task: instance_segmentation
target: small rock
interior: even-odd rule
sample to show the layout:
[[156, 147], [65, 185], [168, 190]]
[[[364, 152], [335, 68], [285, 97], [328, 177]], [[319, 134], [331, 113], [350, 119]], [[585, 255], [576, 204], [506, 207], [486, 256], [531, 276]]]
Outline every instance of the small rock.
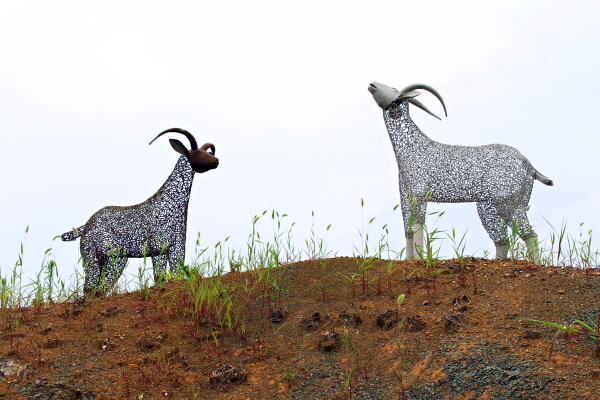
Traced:
[[590, 375], [593, 379], [598, 380], [600, 380], [600, 370], [597, 369], [595, 370], [590, 371]]
[[455, 313], [453, 314], [445, 317], [445, 330], [448, 332], [456, 332], [461, 329], [464, 325], [464, 314], [459, 313]]
[[362, 322], [362, 318], [356, 313], [352, 311], [343, 311], [339, 313], [336, 324], [348, 328], [350, 327], [355, 328]]
[[393, 309], [386, 309], [385, 313], [379, 314], [374, 314], [377, 315], [377, 325], [385, 330], [389, 330], [394, 328], [399, 319], [399, 315], [397, 310]]
[[324, 323], [319, 312], [314, 312], [310, 317], [302, 318], [298, 318], [300, 319], [299, 326], [306, 329], [306, 330], [310, 332], [311, 331], [320, 328], [323, 323]]
[[210, 383], [215, 384], [226, 384], [231, 383], [240, 382], [246, 379], [246, 372], [241, 365], [239, 369], [231, 365], [222, 365], [212, 372], [209, 379]]
[[508, 317], [514, 318], [518, 316], [518, 314], [516, 313], [509, 313], [505, 315]]
[[424, 330], [426, 326], [426, 322], [422, 320], [421, 316], [420, 315], [416, 315], [413, 317], [408, 317], [406, 318], [407, 326], [407, 330], [410, 332], [415, 332], [422, 331]]
[[63, 339], [61, 339], [57, 337], [53, 338], [49, 338], [45, 344], [45, 347], [48, 348], [56, 348], [61, 346], [65, 344], [67, 342]]
[[523, 338], [530, 339], [537, 339], [541, 338], [543, 334], [541, 331], [533, 330], [525, 330], [524, 335], [523, 333]]
[[20, 376], [25, 369], [26, 371], [27, 365], [22, 365], [18, 364], [11, 360], [7, 362], [1, 367], [0, 368], [0, 374], [2, 374], [5, 378], [11, 376], [9, 375], [13, 375]]
[[428, 301], [424, 301], [422, 304], [424, 306], [426, 306], [430, 303]]
[[441, 300], [437, 300], [435, 303], [435, 305], [438, 305], [442, 303], [442, 301]]
[[282, 306], [280, 307], [271, 309], [271, 316], [270, 318], [271, 322], [276, 323], [280, 323], [284, 321], [288, 313], [288, 309], [286, 307]]
[[97, 339], [97, 345], [99, 349], [104, 350], [111, 350], [117, 347], [117, 344], [113, 342], [108, 339]]
[[76, 316], [83, 312], [84, 311], [83, 307], [77, 307], [73, 309], [67, 314], [70, 314], [70, 316]]
[[454, 298], [451, 302], [454, 305], [467, 304], [471, 303], [471, 300], [469, 296], [465, 295], [462, 295], [464, 296]]
[[559, 290], [556, 292], [560, 295], [564, 295], [565, 293], [565, 291], [563, 290]]
[[335, 331], [333, 332], [326, 332], [320, 335], [321, 337], [319, 341], [318, 349], [323, 352], [331, 352], [336, 350], [340, 346], [341, 342], [340, 333]]
[[114, 315], [118, 313], [120, 310], [120, 308], [116, 306], [111, 306], [113, 307], [110, 307], [106, 310], [100, 313], [101, 315], [105, 317], [109, 317]]

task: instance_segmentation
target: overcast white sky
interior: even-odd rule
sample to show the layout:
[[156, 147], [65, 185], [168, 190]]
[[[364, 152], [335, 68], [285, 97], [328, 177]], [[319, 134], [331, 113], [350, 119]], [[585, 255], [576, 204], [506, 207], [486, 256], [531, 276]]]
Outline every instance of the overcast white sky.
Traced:
[[[148, 147], [149, 140], [164, 129], [181, 126], [194, 134], [199, 143], [214, 142], [222, 165], [216, 170], [196, 176], [189, 207], [188, 260], [198, 231], [207, 247], [229, 235], [232, 246], [241, 247], [249, 233], [253, 216], [268, 208], [289, 214], [289, 222], [295, 221], [298, 244], [307, 237], [314, 209], [318, 236], [332, 223], [326, 242], [341, 255], [351, 255], [353, 245], [360, 246], [359, 228], [372, 217], [377, 217], [369, 233], [376, 237], [399, 201], [397, 167], [380, 111], [366, 88], [373, 79], [399, 88], [415, 82], [429, 83], [443, 95], [449, 114], [441, 122], [414, 108], [411, 116], [425, 133], [439, 142], [467, 145], [506, 143], [519, 149], [540, 172], [554, 180], [554, 188], [535, 182], [529, 216], [541, 239], [549, 236], [544, 217], [557, 226], [567, 219], [570, 233], [577, 236], [582, 221], [586, 230], [600, 227], [598, 174], [600, 59], [599, 1], [564, 1], [369, 1], [359, 5], [345, 1], [193, 1], [54, 1], [50, 2], [4, 1], [0, 4], [0, 265], [2, 276], [14, 265], [21, 241], [25, 240], [25, 277], [40, 269], [45, 249], [52, 247], [63, 276], [68, 277], [77, 263], [80, 243], [52, 241], [53, 237], [85, 223], [93, 213], [104, 206], [137, 204], [152, 195], [170, 174], [178, 156], [163, 137]], [[474, 204], [431, 204], [430, 211], [445, 210], [438, 227], [467, 232], [467, 253], [481, 256], [484, 249], [493, 250], [493, 244], [479, 222]], [[404, 246], [400, 209], [391, 218], [391, 239], [400, 248]], [[420, 98], [434, 113], [442, 110], [435, 97], [424, 93]], [[441, 255], [451, 256], [448, 246]]]

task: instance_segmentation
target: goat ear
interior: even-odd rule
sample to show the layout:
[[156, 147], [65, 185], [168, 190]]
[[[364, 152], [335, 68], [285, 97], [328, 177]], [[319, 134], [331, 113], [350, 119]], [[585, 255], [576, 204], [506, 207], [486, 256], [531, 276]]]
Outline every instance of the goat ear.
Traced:
[[174, 139], [169, 139], [169, 141], [173, 149], [179, 153], [185, 156], [189, 153], [188, 149], [178, 140]]
[[407, 92], [401, 93], [398, 97], [398, 99], [402, 99], [413, 98], [421, 94], [420, 92], [416, 91], [409, 91]]

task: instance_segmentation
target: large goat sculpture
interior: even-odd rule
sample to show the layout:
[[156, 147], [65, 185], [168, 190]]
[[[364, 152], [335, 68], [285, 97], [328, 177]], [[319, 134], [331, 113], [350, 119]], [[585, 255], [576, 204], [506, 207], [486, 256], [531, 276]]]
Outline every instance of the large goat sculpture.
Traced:
[[539, 262], [537, 235], [530, 226], [526, 212], [534, 180], [538, 180], [546, 185], [552, 186], [553, 182], [535, 169], [527, 159], [515, 148], [500, 144], [492, 144], [481, 146], [461, 146], [438, 143], [426, 136], [410, 118], [408, 105], [412, 104], [439, 119], [420, 102], [414, 98], [419, 95], [418, 89], [427, 90], [439, 99], [447, 116], [445, 105], [441, 96], [436, 90], [426, 84], [412, 84], [401, 90], [373, 81], [367, 88], [383, 112], [384, 121], [394, 149], [399, 170], [399, 183], [406, 240], [406, 258], [413, 258], [422, 248], [427, 202], [455, 203], [460, 202], [476, 202], [481, 222], [496, 246], [496, 258], [506, 258], [508, 254], [508, 239], [507, 228], [516, 224], [520, 237], [526, 242], [529, 254], [535, 262]]
[[72, 241], [81, 236], [80, 249], [85, 268], [84, 292], [110, 288], [116, 283], [124, 269], [129, 258], [151, 257], [155, 282], [168, 265], [173, 272], [185, 258], [185, 248], [188, 206], [192, 184], [195, 173], [202, 173], [218, 167], [219, 161], [215, 156], [215, 146], [208, 142], [199, 149], [195, 139], [187, 130], [173, 127], [162, 132], [153, 139], [150, 144], [163, 134], [171, 132], [180, 133], [186, 136], [190, 143], [190, 151], [178, 140], [170, 139], [170, 143], [174, 150], [181, 154], [171, 175], [157, 192], [143, 203], [126, 207], [112, 206], [104, 207], [91, 216], [85, 225], [61, 235], [62, 241]]

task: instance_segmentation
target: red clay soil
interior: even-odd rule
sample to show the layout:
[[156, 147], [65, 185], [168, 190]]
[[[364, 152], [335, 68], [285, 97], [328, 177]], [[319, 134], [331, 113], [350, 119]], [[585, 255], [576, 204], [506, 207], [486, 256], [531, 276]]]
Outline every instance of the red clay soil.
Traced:
[[[296, 263], [273, 269], [269, 280], [254, 273], [233, 272], [218, 278], [223, 285], [214, 299], [212, 309], [197, 307], [190, 288], [211, 282], [208, 277], [194, 282], [196, 286], [175, 281], [157, 289], [60, 304], [45, 304], [0, 312], [0, 398], [13, 399], [465, 399], [600, 399], [600, 360], [596, 353], [596, 342], [586, 337], [570, 338], [545, 325], [512, 318], [508, 315], [562, 323], [571, 321], [561, 310], [578, 319], [597, 319], [599, 312], [600, 278], [595, 270], [543, 267], [525, 261], [469, 259], [463, 271], [455, 259], [439, 263], [435, 274], [418, 262], [374, 260], [359, 260], [363, 271], [353, 258], [337, 258]], [[227, 298], [235, 300], [229, 323], [214, 317]], [[403, 304], [397, 305], [398, 295], [405, 294]]]

